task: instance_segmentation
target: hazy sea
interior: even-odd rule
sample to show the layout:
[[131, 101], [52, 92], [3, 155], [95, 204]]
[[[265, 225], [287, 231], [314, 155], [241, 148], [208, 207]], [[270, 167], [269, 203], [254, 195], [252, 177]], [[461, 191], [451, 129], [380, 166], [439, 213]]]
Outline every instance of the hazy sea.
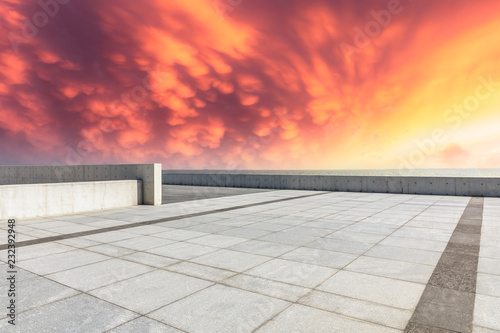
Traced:
[[277, 175], [332, 175], [355, 176], [406, 176], [429, 177], [461, 177], [500, 178], [500, 168], [484, 169], [463, 169], [444, 168], [440, 169], [376, 169], [330, 170], [214, 170], [210, 169], [204, 170], [163, 170], [164, 173], [193, 174], [227, 173], [228, 174], [254, 174]]

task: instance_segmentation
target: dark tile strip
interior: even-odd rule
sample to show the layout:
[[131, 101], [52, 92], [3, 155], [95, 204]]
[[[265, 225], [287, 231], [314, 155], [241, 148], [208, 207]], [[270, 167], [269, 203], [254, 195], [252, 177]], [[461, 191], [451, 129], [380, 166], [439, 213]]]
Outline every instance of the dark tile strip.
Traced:
[[478, 262], [482, 217], [484, 198], [471, 198], [448, 243], [435, 269], [405, 330], [408, 333], [434, 333], [457, 332], [464, 333], [472, 332], [473, 314], [474, 309]]
[[[263, 205], [280, 202], [304, 198], [326, 194], [330, 192], [322, 192], [313, 194], [280, 199], [272, 200], [256, 203], [231, 207], [195, 213], [176, 216], [140, 222], [132, 223], [99, 229], [90, 230], [81, 232], [60, 235], [24, 241], [16, 243], [16, 247], [20, 247], [44, 243], [84, 236], [132, 228], [135, 227], [155, 224], [169, 221], [218, 213], [230, 211], [238, 209]], [[0, 250], [5, 250], [9, 246], [6, 244], [0, 245]]]

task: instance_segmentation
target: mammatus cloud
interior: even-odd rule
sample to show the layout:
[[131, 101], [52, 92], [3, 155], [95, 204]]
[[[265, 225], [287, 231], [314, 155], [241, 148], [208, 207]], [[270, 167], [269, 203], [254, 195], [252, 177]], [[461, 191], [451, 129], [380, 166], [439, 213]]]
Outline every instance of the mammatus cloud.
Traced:
[[[496, 122], [500, 100], [500, 71], [496, 65], [500, 48], [492, 31], [499, 31], [499, 2], [491, 0], [475, 4], [466, 0], [434, 2], [398, 1], [244, 1], [237, 2], [202, 0], [183, 1], [79, 0], [51, 0], [41, 1], [1, 0], [0, 8], [2, 12], [0, 48], [0, 162], [9, 164], [60, 163], [162, 162], [165, 168], [397, 168], [402, 162], [413, 167], [475, 167], [473, 154], [481, 154], [483, 161], [495, 161], [490, 147], [500, 141], [477, 129], [477, 122]], [[470, 153], [464, 164], [456, 165], [457, 146]], [[469, 149], [488, 141], [488, 150]], [[442, 131], [441, 141], [434, 140], [432, 132]]]

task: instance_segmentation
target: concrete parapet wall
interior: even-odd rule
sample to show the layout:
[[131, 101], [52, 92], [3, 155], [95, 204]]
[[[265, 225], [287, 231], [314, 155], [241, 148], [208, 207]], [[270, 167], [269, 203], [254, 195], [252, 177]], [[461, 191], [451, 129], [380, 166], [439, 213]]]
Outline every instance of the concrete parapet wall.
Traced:
[[71, 214], [136, 205], [142, 204], [143, 192], [143, 182], [139, 180], [120, 180], [115, 181], [70, 182], [60, 183], [32, 184], [0, 185], [0, 198], [5, 198], [0, 201], [0, 219], [14, 218], [21, 219]]
[[306, 190], [383, 193], [434, 195], [473, 196], [500, 197], [500, 178], [428, 177], [392, 176], [342, 176], [320, 175], [275, 175], [208, 173], [204, 174], [198, 173], [171, 173], [165, 170], [162, 175], [162, 183], [172, 185], [187, 185], [233, 187]]
[[160, 205], [162, 196], [161, 189], [161, 164], [156, 163], [154, 164], [128, 164], [106, 165], [73, 165], [41, 166], [0, 166], [0, 185], [11, 184], [31, 184], [92, 181], [125, 180], [142, 180], [143, 192], [143, 204], [152, 205]]

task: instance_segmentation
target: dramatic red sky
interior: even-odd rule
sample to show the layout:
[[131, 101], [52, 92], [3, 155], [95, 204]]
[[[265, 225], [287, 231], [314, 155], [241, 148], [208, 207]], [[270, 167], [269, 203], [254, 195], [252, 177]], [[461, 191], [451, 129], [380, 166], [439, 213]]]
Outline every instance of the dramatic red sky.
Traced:
[[500, 0], [441, 0], [338, 0], [45, 0], [39, 1], [17, 0], [0, 0], [0, 164], [80, 164], [161, 162], [165, 168], [270, 169], [297, 169], [451, 167], [500, 167]]

